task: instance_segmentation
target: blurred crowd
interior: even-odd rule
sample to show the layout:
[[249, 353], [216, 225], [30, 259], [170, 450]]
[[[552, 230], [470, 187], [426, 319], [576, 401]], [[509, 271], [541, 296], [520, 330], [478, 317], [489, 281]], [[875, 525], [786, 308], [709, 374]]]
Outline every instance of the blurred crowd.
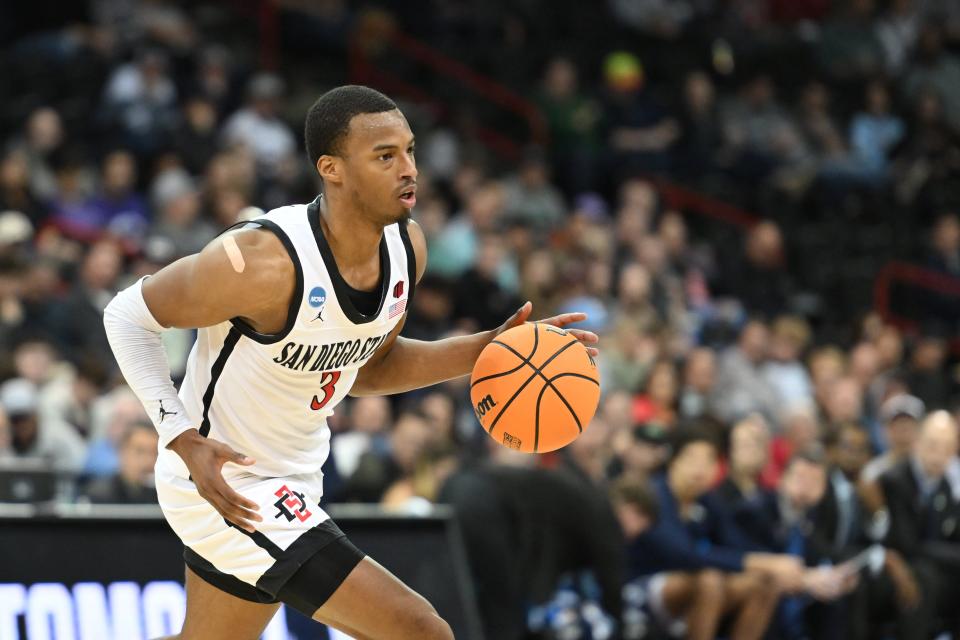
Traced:
[[[279, 2], [281, 71], [259, 70], [244, 4], [90, 0], [53, 17], [42, 2], [0, 8], [6, 105], [0, 119], [0, 467], [9, 475], [36, 458], [74, 480], [56, 490], [57, 500], [150, 503], [157, 436], [138, 401], [120, 378], [102, 328], [102, 310], [117, 290], [202, 247], [224, 227], [279, 205], [311, 201], [320, 187], [306, 160], [299, 132], [306, 106], [326, 88], [348, 81], [346, 32], [384, 19], [498, 79], [536, 104], [550, 133], [541, 145], [522, 145], [515, 160], [502, 160], [478, 141], [476, 105], [451, 98], [450, 118], [396, 94], [419, 140], [419, 203], [414, 215], [426, 234], [430, 263], [410, 307], [404, 335], [425, 340], [497, 326], [527, 299], [539, 318], [574, 309], [590, 314], [583, 326], [600, 334], [602, 396], [595, 420], [579, 439], [559, 453], [525, 457], [497, 445], [478, 427], [464, 379], [395, 398], [348, 398], [331, 421], [333, 453], [324, 468], [326, 500], [380, 503], [390, 509], [422, 514], [437, 502], [453, 504], [462, 528], [488, 638], [594, 638], [926, 638], [957, 631], [960, 575], [960, 378], [951, 346], [960, 318], [959, 298], [932, 292], [917, 298], [918, 326], [907, 332], [862, 305], [838, 324], [823, 319], [847, 303], [834, 289], [814, 287], [795, 243], [809, 226], [840, 212], [839, 239], [856, 238], [875, 207], [913, 248], [908, 257], [946, 276], [960, 276], [960, 6], [948, 0], [609, 0], [606, 4], [563, 2], [543, 16], [543, 3], [422, 0], [408, 13], [387, 3], [367, 13], [345, 1]], [[745, 228], [716, 229], [665, 196], [663, 177], [764, 214]], [[195, 334], [175, 329], [163, 334], [174, 379], [179, 381]], [[842, 254], [813, 259], [816, 268], [857, 269], [859, 263]]]

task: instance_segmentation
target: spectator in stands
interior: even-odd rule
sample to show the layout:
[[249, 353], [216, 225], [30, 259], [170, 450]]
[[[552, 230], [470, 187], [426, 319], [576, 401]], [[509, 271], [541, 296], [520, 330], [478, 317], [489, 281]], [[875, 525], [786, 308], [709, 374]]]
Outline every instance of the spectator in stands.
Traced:
[[670, 149], [679, 136], [679, 126], [645, 86], [644, 70], [639, 60], [631, 53], [620, 51], [609, 54], [604, 60], [603, 70], [606, 87], [603, 104], [607, 141], [610, 150], [609, 167], [617, 176], [623, 177], [632, 173], [666, 171], [670, 166]]
[[920, 5], [910, 0], [892, 0], [876, 23], [877, 38], [883, 50], [885, 59], [885, 68], [888, 75], [893, 76], [899, 75], [905, 67], [909, 56], [913, 49], [919, 34], [923, 17]]
[[714, 350], [704, 347], [699, 347], [691, 350], [687, 355], [683, 370], [683, 380], [680, 392], [679, 403], [679, 416], [684, 419], [697, 418], [713, 413], [714, 391], [717, 378], [717, 360]]
[[428, 268], [431, 272], [448, 277], [458, 276], [472, 265], [478, 250], [479, 236], [485, 232], [494, 232], [498, 231], [505, 204], [503, 190], [497, 183], [489, 182], [478, 186], [467, 195], [466, 209], [454, 217], [428, 247], [431, 258]]
[[908, 368], [905, 374], [905, 379], [909, 389], [930, 407], [945, 407], [950, 393], [950, 382], [943, 374], [947, 358], [947, 345], [945, 328], [937, 324], [931, 324], [917, 340], [913, 347]]
[[858, 381], [851, 376], [846, 376], [836, 380], [826, 394], [822, 406], [825, 430], [824, 434], [827, 438], [845, 424], [850, 423], [865, 426], [863, 413], [864, 403], [864, 397], [863, 390]]
[[153, 480], [153, 472], [157, 456], [157, 433], [150, 421], [138, 421], [131, 424], [121, 439], [119, 445], [119, 469], [116, 475], [95, 480], [86, 488], [85, 495], [92, 503], [123, 504], [157, 504], [157, 495]]
[[817, 49], [817, 55], [820, 65], [831, 78], [842, 81], [877, 74], [882, 68], [884, 62], [883, 51], [873, 24], [874, 0], [848, 0], [836, 4], [833, 16], [824, 23]]
[[36, 387], [32, 382], [22, 378], [16, 378], [5, 381], [0, 388], [0, 404], [9, 419], [10, 425], [12, 452], [18, 457], [44, 458], [54, 469], [70, 472], [80, 471], [86, 450], [86, 444], [81, 437], [70, 425], [41, 417], [38, 410], [38, 395]]
[[848, 142], [850, 153], [846, 166], [841, 169], [846, 171], [848, 176], [869, 186], [878, 186], [887, 179], [891, 153], [905, 136], [905, 126], [903, 120], [891, 111], [891, 100], [888, 86], [881, 81], [875, 80], [867, 84], [864, 109], [855, 114], [850, 124]]
[[539, 150], [529, 150], [515, 175], [504, 183], [504, 196], [507, 204], [505, 214], [506, 220], [527, 225], [536, 230], [548, 230], [559, 226], [564, 219], [566, 207], [562, 195], [558, 189], [551, 184], [547, 161]]
[[662, 426], [652, 422], [638, 425], [627, 430], [622, 448], [618, 453], [617, 461], [621, 470], [620, 477], [645, 482], [660, 473], [669, 456], [669, 446], [668, 431]]
[[809, 163], [811, 169], [816, 172], [827, 162], [839, 160], [846, 157], [846, 149], [845, 140], [838, 122], [831, 112], [831, 95], [826, 85], [819, 81], [811, 81], [802, 89], [797, 116], [798, 124], [805, 148], [805, 163]]
[[896, 614], [898, 637], [908, 639], [925, 639], [931, 637], [940, 618], [948, 620], [947, 628], [956, 628], [958, 613], [953, 587], [960, 578], [960, 530], [956, 525], [960, 516], [960, 462], [957, 457], [958, 441], [958, 425], [946, 411], [933, 411], [924, 421], [912, 455], [882, 475], [881, 484], [891, 521], [885, 544], [904, 558], [912, 577], [918, 585], [921, 598], [898, 608]]
[[908, 457], [913, 448], [918, 432], [920, 423], [925, 416], [925, 406], [922, 400], [912, 395], [900, 394], [889, 398], [881, 407], [880, 420], [883, 427], [883, 434], [874, 440], [883, 444], [877, 448], [883, 452], [871, 460], [862, 470], [860, 481], [867, 483], [874, 483], [886, 472]]
[[93, 180], [90, 172], [84, 162], [82, 151], [75, 147], [62, 149], [54, 160], [56, 184], [56, 195], [49, 204], [50, 219], [62, 233], [71, 238], [88, 243], [96, 240], [103, 233], [108, 221], [102, 217], [102, 211], [93, 205], [91, 198]]
[[756, 501], [764, 489], [771, 489], [770, 485], [766, 485], [761, 473], [769, 462], [770, 434], [767, 426], [759, 415], [752, 415], [737, 422], [730, 431], [729, 440], [728, 466], [724, 480], [712, 490], [712, 494], [734, 517], [743, 504]]
[[818, 565], [835, 559], [833, 547], [821, 536], [833, 534], [816, 520], [820, 517], [819, 508], [828, 484], [826, 463], [820, 455], [810, 452], [795, 454], [787, 465], [776, 492], [763, 492], [755, 500], [742, 502], [736, 521], [754, 547], [775, 553], [783, 553], [799, 558], [806, 567], [800, 580], [788, 589], [789, 596], [783, 602], [778, 613], [776, 636], [784, 638], [846, 638], [845, 611], [841, 604], [829, 605], [818, 603], [832, 603], [850, 592], [856, 586], [856, 577], [841, 566], [829, 568]]
[[137, 56], [135, 60], [116, 69], [109, 80], [104, 95], [102, 116], [109, 131], [115, 126], [120, 134], [113, 142], [127, 147], [141, 155], [156, 153], [166, 144], [167, 138], [174, 128], [176, 117], [177, 93], [176, 85], [168, 73], [168, 59], [159, 49], [143, 49]]
[[909, 98], [916, 99], [924, 88], [934, 90], [941, 102], [946, 120], [955, 133], [960, 132], [960, 68], [960, 60], [945, 49], [943, 45], [943, 28], [933, 20], [924, 24], [920, 31], [915, 59], [903, 79], [903, 93]]
[[672, 361], [662, 359], [654, 363], [645, 382], [643, 391], [634, 398], [633, 407], [633, 418], [635, 423], [653, 422], [671, 429], [677, 422], [677, 409], [679, 388], [676, 366]]
[[412, 473], [417, 460], [429, 443], [432, 436], [429, 422], [422, 414], [406, 410], [397, 417], [388, 438], [389, 446], [387, 450], [370, 449], [360, 456], [355, 470], [346, 481], [345, 492], [345, 500], [378, 503], [386, 491], [394, 482]]
[[247, 104], [231, 116], [224, 124], [223, 137], [228, 144], [240, 143], [250, 149], [255, 157], [260, 171], [269, 178], [275, 177], [285, 165], [293, 160], [293, 155], [296, 149], [296, 141], [288, 126], [279, 117], [279, 102], [285, 92], [284, 84], [281, 78], [274, 74], [260, 73], [251, 78], [247, 87]]
[[55, 310], [57, 336], [61, 350], [72, 358], [93, 357], [113, 366], [114, 362], [104, 329], [102, 320], [103, 310], [115, 293], [122, 266], [122, 256], [118, 245], [110, 240], [101, 240], [91, 246], [83, 259], [78, 280], [66, 298]]
[[202, 175], [217, 151], [219, 137], [217, 115], [216, 109], [212, 101], [202, 96], [195, 95], [188, 98], [184, 106], [184, 117], [174, 133], [173, 148], [189, 173], [195, 177]]
[[99, 211], [99, 216], [110, 230], [132, 243], [131, 249], [136, 249], [146, 232], [150, 217], [145, 200], [136, 190], [137, 180], [137, 171], [135, 158], [129, 151], [118, 149], [108, 153], [103, 160], [100, 191], [92, 199], [91, 206]]
[[808, 451], [817, 447], [821, 442], [823, 435], [823, 430], [817, 415], [816, 409], [812, 404], [787, 407], [781, 414], [781, 433], [772, 439], [770, 454], [770, 461], [763, 474], [769, 484], [774, 485], [778, 483], [784, 469], [792, 456], [796, 453]]
[[107, 477], [117, 473], [120, 466], [120, 443], [135, 423], [150, 421], [136, 395], [124, 385], [115, 388], [101, 398], [93, 410], [93, 425], [88, 437], [89, 444], [83, 470], [84, 475], [95, 477]]
[[781, 230], [774, 222], [766, 221], [757, 224], [749, 231], [746, 237], [743, 253], [731, 266], [726, 278], [728, 291], [742, 302], [748, 312], [761, 315], [769, 319], [786, 311], [790, 298], [792, 287], [786, 264], [785, 250]]
[[727, 160], [722, 155], [724, 142], [720, 111], [717, 104], [715, 87], [709, 75], [705, 71], [697, 70], [689, 73], [684, 80], [683, 93], [680, 121], [681, 135], [677, 142], [677, 165], [682, 174], [696, 180], [711, 172]]
[[64, 144], [66, 136], [62, 118], [59, 111], [49, 105], [34, 109], [28, 116], [23, 136], [15, 144], [25, 152], [29, 169], [29, 188], [32, 195], [42, 202], [52, 200], [57, 192], [57, 187], [52, 164], [53, 158]]
[[516, 285], [510, 274], [515, 273], [510, 258], [505, 252], [500, 236], [486, 232], [478, 237], [476, 259], [473, 266], [462, 274], [456, 281], [454, 299], [454, 314], [477, 329], [489, 329], [499, 326], [505, 317], [509, 317], [523, 302], [517, 297], [511, 284]]
[[827, 490], [818, 510], [819, 526], [822, 538], [827, 544], [827, 551], [834, 561], [853, 554], [853, 550], [858, 550], [863, 539], [868, 517], [857, 491], [857, 484], [871, 455], [871, 448], [868, 434], [861, 426], [848, 422], [826, 440], [827, 460], [829, 464]]
[[6, 152], [0, 160], [0, 211], [15, 211], [25, 215], [30, 225], [34, 228], [43, 223], [46, 217], [46, 212], [38, 199], [31, 190], [28, 159], [27, 154], [23, 150], [15, 148]]
[[949, 160], [960, 150], [960, 136], [951, 128], [942, 97], [932, 88], [921, 85], [913, 95], [913, 113], [907, 135], [895, 154], [895, 186], [898, 199], [905, 204], [913, 203], [922, 193], [937, 189], [948, 189], [956, 178], [957, 170]]
[[733, 616], [731, 634], [738, 638], [761, 638], [766, 630], [784, 586], [798, 582], [803, 574], [801, 563], [794, 558], [778, 554], [743, 552], [749, 545], [733, 523], [731, 516], [717, 502], [703, 499], [716, 472], [717, 447], [711, 438], [697, 431], [690, 431], [678, 439], [665, 475], [653, 480], [659, 511], [656, 525], [636, 536], [628, 545], [628, 579], [652, 576], [649, 585], [650, 595], [669, 625], [678, 619], [686, 622], [685, 637], [696, 639], [715, 639], [722, 616]]
[[769, 423], [774, 423], [778, 419], [781, 408], [781, 400], [777, 392], [764, 375], [764, 366], [768, 359], [769, 345], [769, 329], [761, 320], [752, 320], [743, 327], [736, 345], [727, 349], [720, 360], [714, 396], [718, 417], [727, 421], [732, 421], [754, 412], [760, 412]]
[[597, 175], [596, 167], [600, 151], [598, 128], [601, 116], [599, 105], [579, 88], [577, 68], [569, 58], [557, 57], [548, 62], [537, 101], [546, 121], [550, 137], [550, 156], [558, 186], [569, 196], [595, 188]]
[[202, 204], [201, 195], [193, 180], [183, 171], [173, 171], [154, 183], [158, 188], [155, 200], [157, 216], [149, 232], [149, 239], [163, 238], [177, 248], [179, 255], [188, 255], [198, 252], [216, 235], [217, 231], [202, 215]]
[[747, 182], [765, 179], [772, 172], [784, 163], [796, 160], [802, 153], [802, 143], [796, 125], [777, 100], [773, 83], [767, 75], [759, 74], [749, 80], [741, 89], [739, 95], [724, 108], [722, 115], [724, 141], [734, 159], [732, 169], [737, 177]]
[[771, 329], [770, 344], [770, 359], [764, 366], [764, 376], [772, 387], [776, 389], [779, 397], [786, 407], [810, 404], [813, 400], [813, 387], [808, 373], [801, 359], [809, 343], [811, 334], [809, 326], [800, 316], [780, 316], [774, 322]]

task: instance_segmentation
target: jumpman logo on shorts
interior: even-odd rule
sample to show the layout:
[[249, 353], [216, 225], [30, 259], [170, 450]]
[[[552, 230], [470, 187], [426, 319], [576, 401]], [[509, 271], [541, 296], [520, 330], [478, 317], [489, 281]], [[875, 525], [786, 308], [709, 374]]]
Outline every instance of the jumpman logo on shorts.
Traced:
[[163, 407], [161, 399], [160, 401], [159, 414], [160, 416], [159, 421], [162, 423], [166, 415], [177, 415], [177, 412], [166, 411]]

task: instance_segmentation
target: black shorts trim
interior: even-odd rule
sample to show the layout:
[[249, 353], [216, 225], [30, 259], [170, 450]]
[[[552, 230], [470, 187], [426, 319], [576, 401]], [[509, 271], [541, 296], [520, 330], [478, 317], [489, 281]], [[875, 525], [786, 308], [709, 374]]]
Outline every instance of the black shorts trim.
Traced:
[[285, 551], [281, 549], [261, 533], [247, 534], [256, 544], [268, 551], [275, 561], [254, 586], [217, 569], [208, 561], [187, 546], [184, 551], [184, 562], [202, 579], [218, 589], [242, 599], [256, 603], [271, 604], [282, 601], [311, 616], [334, 592], [365, 555], [349, 541], [333, 520], [327, 520], [298, 537]]

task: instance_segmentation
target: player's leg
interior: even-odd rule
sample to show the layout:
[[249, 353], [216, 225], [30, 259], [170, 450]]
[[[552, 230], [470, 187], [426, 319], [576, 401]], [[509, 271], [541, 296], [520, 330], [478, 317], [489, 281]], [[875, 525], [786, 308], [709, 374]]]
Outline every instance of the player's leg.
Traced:
[[[365, 557], [345, 538], [341, 538], [320, 551], [303, 565], [278, 593], [278, 598], [303, 612], [311, 611], [314, 619], [342, 631], [359, 640], [450, 640], [454, 637], [449, 626], [438, 614], [430, 603], [369, 557]], [[349, 569], [336, 577], [343, 566]]]
[[730, 637], [737, 640], [759, 640], [766, 632], [782, 593], [773, 579], [762, 574], [751, 572], [728, 574], [724, 582], [724, 603], [725, 613], [733, 613], [735, 617]]
[[225, 592], [203, 580], [188, 567], [186, 573], [186, 591], [187, 601], [185, 621], [181, 633], [161, 640], [257, 640], [277, 611], [279, 604], [262, 604], [245, 600]]
[[705, 570], [695, 573], [672, 572], [665, 575], [662, 585], [657, 585], [661, 594], [650, 594], [659, 598], [671, 619], [683, 619], [686, 624], [686, 637], [693, 640], [714, 638], [723, 611], [724, 577], [719, 571]]

